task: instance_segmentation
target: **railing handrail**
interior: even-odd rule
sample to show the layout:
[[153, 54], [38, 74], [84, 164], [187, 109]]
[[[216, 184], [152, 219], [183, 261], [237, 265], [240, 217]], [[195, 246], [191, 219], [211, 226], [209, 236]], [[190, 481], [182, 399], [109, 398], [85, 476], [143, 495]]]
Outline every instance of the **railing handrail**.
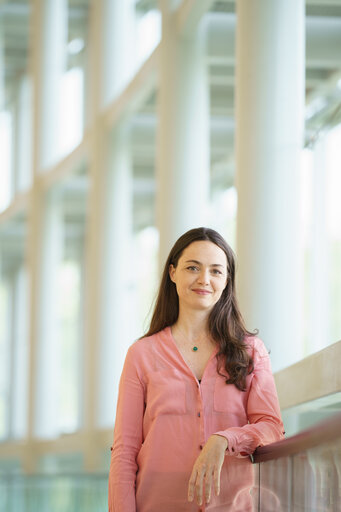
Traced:
[[[307, 402], [311, 402], [323, 398], [333, 396], [341, 391], [341, 374], [340, 370], [341, 348], [341, 340], [322, 349], [283, 369], [278, 371], [274, 374], [281, 410], [299, 406], [304, 406]], [[302, 381], [302, 375], [304, 375], [304, 379]], [[324, 377], [328, 375], [327, 379]]]
[[253, 455], [253, 462], [257, 463], [293, 455], [334, 440], [341, 437], [341, 412], [329, 418], [318, 423], [312, 427], [301, 432], [287, 439], [281, 441], [257, 448]]

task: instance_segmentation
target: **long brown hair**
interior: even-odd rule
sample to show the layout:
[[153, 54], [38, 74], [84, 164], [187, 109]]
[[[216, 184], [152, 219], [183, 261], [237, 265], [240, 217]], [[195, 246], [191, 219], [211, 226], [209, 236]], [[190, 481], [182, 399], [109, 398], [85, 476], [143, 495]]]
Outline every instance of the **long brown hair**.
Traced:
[[[187, 231], [177, 240], [170, 252], [165, 264], [159, 289], [149, 329], [145, 336], [150, 336], [173, 324], [177, 321], [179, 313], [179, 302], [175, 284], [170, 280], [169, 271], [171, 263], [175, 268], [185, 248], [195, 241], [210, 241], [222, 249], [226, 255], [227, 261], [227, 273], [228, 277], [227, 284], [220, 298], [210, 313], [208, 321], [208, 327], [211, 337], [218, 345], [220, 350], [217, 355], [218, 363], [217, 370], [219, 374], [226, 377], [226, 384], [233, 384], [241, 391], [246, 391], [246, 378], [253, 370], [253, 361], [247, 350], [247, 346], [244, 339], [257, 333], [250, 333], [246, 328], [238, 306], [235, 287], [235, 257], [233, 251], [221, 235], [213, 229], [201, 227]], [[223, 364], [228, 375], [220, 372]]]

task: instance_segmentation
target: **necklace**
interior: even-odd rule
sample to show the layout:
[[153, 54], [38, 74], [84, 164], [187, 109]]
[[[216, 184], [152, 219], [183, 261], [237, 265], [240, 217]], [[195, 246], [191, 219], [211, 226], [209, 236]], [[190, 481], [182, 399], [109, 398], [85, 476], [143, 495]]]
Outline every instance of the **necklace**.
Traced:
[[[192, 348], [193, 353], [194, 352], [197, 352], [199, 349], [200, 348], [196, 345], [195, 344]], [[186, 337], [183, 333], [179, 327], [177, 327], [178, 330], [183, 337], [184, 338], [186, 339]]]

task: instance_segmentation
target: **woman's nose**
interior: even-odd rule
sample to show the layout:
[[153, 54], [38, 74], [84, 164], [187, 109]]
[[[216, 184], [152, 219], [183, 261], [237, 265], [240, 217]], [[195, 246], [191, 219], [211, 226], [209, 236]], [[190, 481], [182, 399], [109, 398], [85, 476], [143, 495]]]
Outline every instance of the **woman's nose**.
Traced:
[[209, 282], [209, 274], [208, 270], [203, 269], [198, 276], [198, 282], [202, 284], [208, 284]]

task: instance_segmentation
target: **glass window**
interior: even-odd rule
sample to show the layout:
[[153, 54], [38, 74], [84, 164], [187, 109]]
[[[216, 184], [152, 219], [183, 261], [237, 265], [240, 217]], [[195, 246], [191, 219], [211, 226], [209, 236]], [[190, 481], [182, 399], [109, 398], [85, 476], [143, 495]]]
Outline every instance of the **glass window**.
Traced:
[[210, 220], [209, 225], [223, 236], [231, 247], [235, 250], [236, 244], [236, 227], [237, 205], [237, 191], [235, 187], [231, 187], [229, 188], [222, 188], [215, 191], [211, 200], [210, 207]]
[[154, 8], [146, 11], [143, 9], [137, 9], [137, 27], [136, 42], [137, 54], [136, 56], [138, 65], [141, 65], [150, 55], [159, 43], [161, 39], [161, 12]]
[[59, 128], [58, 136], [60, 156], [64, 156], [75, 148], [80, 143], [83, 136], [84, 122], [84, 68], [86, 63], [86, 59], [88, 24], [88, 14], [89, 6], [87, 1], [82, 2], [69, 2], [68, 9], [66, 55], [65, 66], [60, 79], [60, 105], [58, 122]]
[[64, 73], [61, 79], [61, 103], [62, 107], [59, 111], [59, 141], [61, 154], [64, 155], [71, 151], [81, 141], [83, 133], [83, 77], [83, 70], [79, 67], [74, 67]]
[[329, 318], [330, 330], [330, 342], [332, 343], [341, 339], [341, 239], [341, 203], [340, 199], [341, 183], [341, 156], [340, 152], [341, 140], [341, 125], [338, 125], [329, 133], [327, 141], [327, 159], [325, 168], [326, 176], [326, 187], [327, 191], [326, 214], [328, 245], [328, 261], [329, 273], [328, 277], [330, 300]]
[[137, 301], [136, 308], [137, 318], [135, 324], [135, 334], [134, 338], [140, 337], [148, 329], [154, 302], [156, 295], [159, 278], [158, 265], [159, 234], [155, 226], [148, 226], [136, 233], [135, 232], [134, 241], [133, 253], [139, 256], [135, 261], [135, 277]]
[[27, 190], [32, 182], [32, 145], [33, 141], [32, 132], [32, 81], [26, 74], [19, 80], [18, 88], [16, 118], [16, 143], [15, 158], [16, 190], [19, 192]]
[[59, 292], [58, 294], [60, 303], [59, 318], [60, 340], [59, 355], [60, 373], [58, 401], [59, 417], [59, 430], [63, 432], [70, 432], [77, 428], [79, 421], [79, 377], [80, 373], [79, 360], [79, 346], [81, 281], [81, 271], [80, 262], [75, 258], [68, 258], [61, 263], [59, 271]]
[[339, 197], [339, 192], [341, 187], [340, 160], [339, 149], [341, 141], [341, 124], [321, 135], [313, 148], [305, 149], [303, 153], [301, 180], [302, 199], [301, 208], [303, 227], [304, 278], [305, 344], [305, 353], [309, 354], [341, 339], [341, 321], [339, 313], [341, 309], [341, 213]]

